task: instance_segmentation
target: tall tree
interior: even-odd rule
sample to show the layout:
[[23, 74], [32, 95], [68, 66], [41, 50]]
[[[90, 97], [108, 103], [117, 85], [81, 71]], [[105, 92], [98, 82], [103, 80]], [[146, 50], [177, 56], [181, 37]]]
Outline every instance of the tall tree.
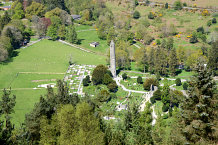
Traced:
[[38, 3], [34, 1], [33, 0], [32, 4], [25, 9], [25, 17], [31, 20], [33, 15], [35, 15], [41, 17], [43, 16], [45, 12], [45, 8], [43, 4]]
[[182, 113], [181, 122], [184, 127], [182, 127], [182, 132], [188, 142], [188, 143], [195, 144], [217, 144], [217, 129], [215, 129], [217, 126], [217, 109], [218, 111], [217, 104], [218, 97], [217, 88], [212, 78], [211, 71], [206, 68], [203, 64], [199, 63], [196, 70], [197, 74], [197, 75], [192, 78], [189, 84], [189, 96], [185, 98], [185, 100], [182, 105]]
[[66, 32], [66, 40], [70, 42], [71, 43], [78, 43], [77, 34], [77, 33], [73, 25], [71, 25], [67, 27]]
[[218, 40], [212, 44], [212, 47], [209, 52], [209, 57], [208, 64], [209, 68], [211, 68], [213, 70], [217, 70], [218, 68]]
[[12, 9], [13, 13], [12, 19], [22, 19], [24, 16], [23, 5], [18, 1], [17, 1], [12, 5]]
[[172, 76], [175, 76], [176, 74], [176, 68], [178, 64], [176, 51], [174, 47], [173, 49], [171, 49], [169, 56], [169, 69]]
[[[14, 107], [16, 103], [16, 97], [14, 94], [13, 97], [9, 97], [11, 96], [11, 91], [6, 91], [4, 88], [3, 92], [3, 96], [1, 97], [0, 104], [0, 117], [3, 113], [4, 118], [5, 118], [3, 122], [1, 122], [0, 133], [0, 140], [1, 144], [12, 144], [12, 138], [11, 140], [12, 134], [13, 129], [14, 131], [14, 125], [12, 125], [11, 120], [10, 114], [14, 113]], [[1, 118], [2, 120], [2, 117]]]

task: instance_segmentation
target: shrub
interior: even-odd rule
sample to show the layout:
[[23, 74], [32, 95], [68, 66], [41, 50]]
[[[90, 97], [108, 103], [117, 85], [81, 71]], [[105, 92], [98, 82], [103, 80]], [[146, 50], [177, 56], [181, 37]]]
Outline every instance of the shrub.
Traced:
[[181, 1], [176, 1], [174, 4], [174, 9], [177, 10], [181, 10], [182, 9], [182, 5]]
[[210, 19], [207, 23], [207, 25], [209, 28], [212, 24], [212, 21]]
[[90, 76], [88, 74], [83, 80], [83, 86], [88, 86], [90, 82]]
[[111, 97], [108, 91], [106, 90], [101, 90], [99, 94], [98, 92], [97, 98], [98, 102], [104, 102], [108, 101]]
[[213, 24], [217, 23], [217, 22], [216, 18], [213, 18], [212, 21]]
[[198, 42], [197, 35], [196, 33], [193, 33], [193, 35], [190, 39], [190, 43], [197, 43]]
[[156, 103], [156, 101], [154, 97], [151, 97], [150, 100], [152, 104]]
[[204, 9], [201, 14], [203, 15], [201, 16], [209, 16], [210, 14], [208, 10]]
[[187, 7], [187, 3], [185, 1], [183, 4], [184, 7]]
[[140, 13], [137, 11], [136, 10], [133, 14], [133, 18], [135, 19], [139, 19], [140, 17]]
[[165, 9], [168, 9], [168, 3], [165, 3]]
[[161, 100], [161, 97], [162, 93], [159, 89], [157, 90], [153, 93], [153, 96], [156, 101], [157, 100]]
[[164, 114], [163, 117], [163, 119], [168, 119], [168, 114]]
[[160, 39], [157, 39], [156, 41], [157, 45], [160, 45], [161, 43]]
[[155, 17], [156, 16], [152, 13], [154, 12], [149, 12], [148, 17], [150, 19], [154, 19]]
[[122, 74], [123, 81], [124, 79], [125, 81], [128, 77], [126, 73]]
[[182, 79], [178, 78], [175, 80], [176, 86], [181, 86], [182, 85], [181, 80]]
[[94, 70], [92, 76], [92, 81], [94, 85], [102, 84], [103, 83], [104, 75], [107, 71], [107, 67], [103, 65], [98, 65]]
[[146, 45], [150, 45], [151, 43], [154, 39], [153, 37], [147, 34], [147, 36], [146, 34], [143, 38], [144, 42]]
[[104, 75], [103, 84], [107, 85], [111, 83], [112, 81], [112, 77], [107, 73]]
[[163, 112], [167, 112], [169, 109], [169, 104], [164, 104], [162, 108], [162, 110]]
[[156, 75], [156, 78], [159, 82], [161, 79], [161, 77], [159, 73]]
[[186, 90], [188, 89], [188, 83], [184, 82], [183, 85], [183, 89]]
[[118, 87], [115, 81], [112, 81], [111, 83], [107, 85], [107, 89], [108, 88], [110, 92], [117, 92], [118, 88]]
[[144, 89], [146, 90], [150, 90], [151, 85], [158, 86], [158, 81], [156, 79], [152, 78], [147, 78], [149, 79], [146, 79], [143, 85]]
[[204, 28], [203, 27], [199, 27], [198, 29], [197, 27], [197, 32], [202, 32], [200, 33], [204, 34]]
[[143, 82], [142, 77], [140, 76], [138, 76], [137, 81], [138, 84], [142, 84]]

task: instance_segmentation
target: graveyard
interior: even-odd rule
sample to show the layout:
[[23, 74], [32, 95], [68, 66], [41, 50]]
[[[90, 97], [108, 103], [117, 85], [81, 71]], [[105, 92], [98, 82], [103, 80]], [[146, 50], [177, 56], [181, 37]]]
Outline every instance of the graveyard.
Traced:
[[[13, 121], [18, 128], [23, 122], [26, 114], [33, 108], [35, 103], [38, 102], [40, 96], [45, 94], [46, 92], [47, 85], [51, 84], [50, 85], [54, 86], [54, 90], [56, 90], [56, 81], [59, 79], [63, 80], [67, 70], [69, 66], [69, 61], [71, 57], [73, 62], [77, 64], [92, 65], [105, 64], [105, 57], [90, 53], [84, 52], [76, 48], [63, 44], [59, 42], [55, 42], [48, 40], [41, 40], [41, 41], [29, 47], [17, 50], [18, 56], [13, 58], [8, 64], [1, 64], [0, 67], [0, 89], [10, 89], [11, 87], [12, 94], [16, 94], [17, 98], [16, 100], [15, 113], [12, 115]], [[3, 91], [0, 91], [1, 96], [2, 95]], [[71, 90], [72, 94], [75, 91]]]

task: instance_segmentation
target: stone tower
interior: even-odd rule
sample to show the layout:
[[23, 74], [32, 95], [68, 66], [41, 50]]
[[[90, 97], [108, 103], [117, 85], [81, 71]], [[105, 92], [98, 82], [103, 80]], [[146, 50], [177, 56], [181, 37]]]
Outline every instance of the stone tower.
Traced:
[[110, 70], [114, 78], [116, 77], [116, 63], [115, 48], [115, 44], [113, 40], [112, 40], [110, 44]]

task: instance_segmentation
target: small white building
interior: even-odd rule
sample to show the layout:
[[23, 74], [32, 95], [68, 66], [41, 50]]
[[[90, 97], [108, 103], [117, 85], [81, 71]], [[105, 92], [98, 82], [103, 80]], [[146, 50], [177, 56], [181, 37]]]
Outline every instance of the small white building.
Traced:
[[90, 43], [91, 48], [92, 47], [96, 47], [99, 46], [99, 42], [94, 42]]

